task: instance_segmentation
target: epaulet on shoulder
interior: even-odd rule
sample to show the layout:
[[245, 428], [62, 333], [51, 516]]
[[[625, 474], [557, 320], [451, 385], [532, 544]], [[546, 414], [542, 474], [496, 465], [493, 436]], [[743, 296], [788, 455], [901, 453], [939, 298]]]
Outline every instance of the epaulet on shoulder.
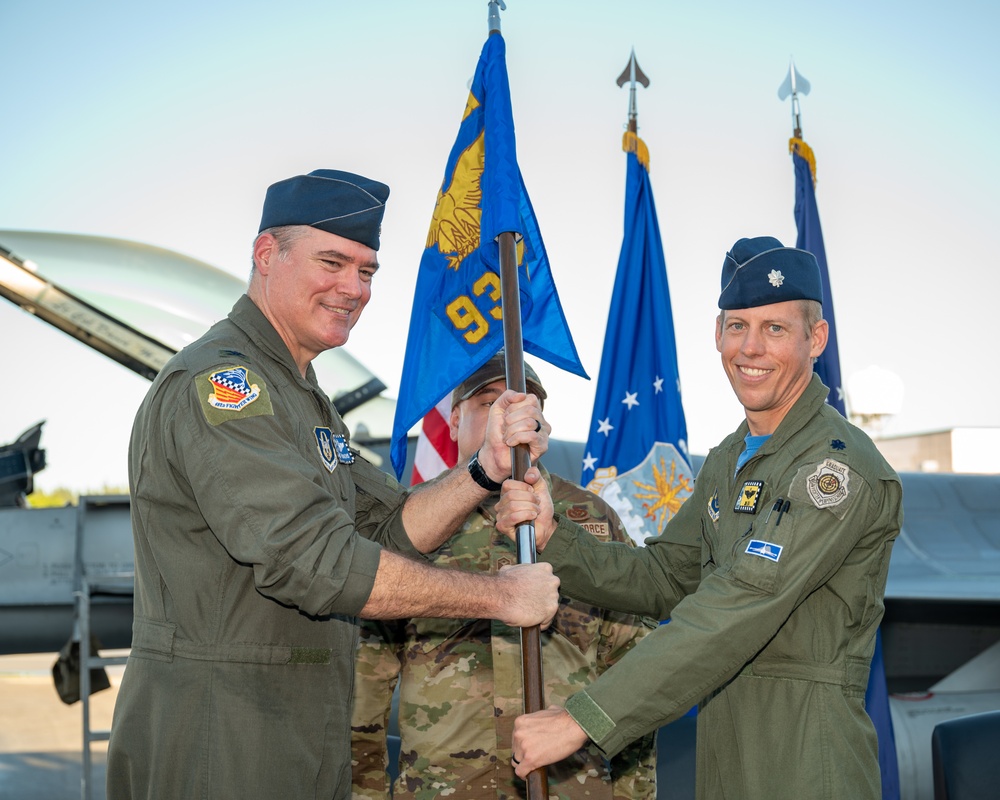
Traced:
[[825, 415], [830, 425], [825, 443], [825, 457], [850, 465], [861, 473], [874, 477], [881, 475], [895, 474], [875, 443], [866, 432], [846, 419], [834, 409], [827, 406], [829, 414]]

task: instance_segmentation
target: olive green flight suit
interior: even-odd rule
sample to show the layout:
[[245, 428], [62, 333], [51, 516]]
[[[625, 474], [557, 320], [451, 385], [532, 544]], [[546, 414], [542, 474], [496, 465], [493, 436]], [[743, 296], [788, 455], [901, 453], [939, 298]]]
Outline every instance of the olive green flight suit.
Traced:
[[632, 740], [678, 717], [698, 702], [697, 794], [705, 800], [723, 798], [862, 800], [881, 796], [876, 734], [864, 707], [864, 696], [879, 623], [891, 548], [902, 524], [901, 483], [867, 436], [825, 404], [826, 389], [816, 376], [770, 438], [736, 474], [736, 463], [748, 430], [746, 423], [709, 453], [692, 494], [661, 535], [633, 551], [559, 528], [540, 556], [554, 565], [564, 593], [592, 603], [662, 618], [672, 617], [596, 682], [569, 698], [566, 708], [605, 753], [614, 754]]
[[351, 464], [345, 425], [316, 382], [311, 366], [304, 380], [280, 337], [252, 301], [243, 295], [228, 317], [169, 361], [154, 382], [135, 419], [129, 453], [136, 582], [132, 649], [115, 708], [108, 760], [108, 797], [220, 800], [224, 798], [344, 798], [350, 796], [350, 713], [358, 632], [356, 616], [368, 599], [380, 559], [379, 542], [416, 556], [399, 519], [404, 491], [389, 477], [359, 457]]

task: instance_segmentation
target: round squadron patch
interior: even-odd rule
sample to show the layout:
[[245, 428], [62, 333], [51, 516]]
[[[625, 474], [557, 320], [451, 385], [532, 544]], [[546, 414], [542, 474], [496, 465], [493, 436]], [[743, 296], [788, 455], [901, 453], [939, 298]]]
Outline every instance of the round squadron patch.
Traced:
[[848, 485], [850, 474], [849, 468], [845, 465], [832, 459], [827, 459], [806, 479], [806, 490], [815, 507], [823, 509], [838, 505], [848, 497], [849, 493]]

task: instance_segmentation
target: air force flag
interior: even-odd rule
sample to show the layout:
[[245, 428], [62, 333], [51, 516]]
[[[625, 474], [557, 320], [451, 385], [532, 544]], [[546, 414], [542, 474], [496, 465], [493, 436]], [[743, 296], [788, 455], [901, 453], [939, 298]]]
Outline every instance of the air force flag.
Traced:
[[633, 133], [627, 131], [622, 145], [628, 154], [624, 236], [608, 320], [592, 420], [583, 463], [581, 484], [597, 493], [613, 506], [637, 543], [659, 534], [692, 492], [694, 482], [688, 454], [686, 424], [681, 399], [679, 375], [666, 268], [648, 170], [645, 144]]

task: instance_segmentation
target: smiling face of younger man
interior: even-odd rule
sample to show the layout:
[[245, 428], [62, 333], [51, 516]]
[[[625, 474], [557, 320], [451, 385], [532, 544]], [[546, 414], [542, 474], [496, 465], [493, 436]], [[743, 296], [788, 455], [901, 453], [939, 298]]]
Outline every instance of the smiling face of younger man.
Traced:
[[792, 300], [753, 308], [723, 310], [717, 319], [716, 332], [716, 346], [721, 355], [724, 369], [735, 393], [745, 410], [750, 432], [754, 435], [764, 435], [772, 433], [808, 385], [813, 372], [813, 361], [825, 350], [828, 334], [828, 325], [825, 320], [813, 321], [815, 315], [807, 305], [814, 301]]

